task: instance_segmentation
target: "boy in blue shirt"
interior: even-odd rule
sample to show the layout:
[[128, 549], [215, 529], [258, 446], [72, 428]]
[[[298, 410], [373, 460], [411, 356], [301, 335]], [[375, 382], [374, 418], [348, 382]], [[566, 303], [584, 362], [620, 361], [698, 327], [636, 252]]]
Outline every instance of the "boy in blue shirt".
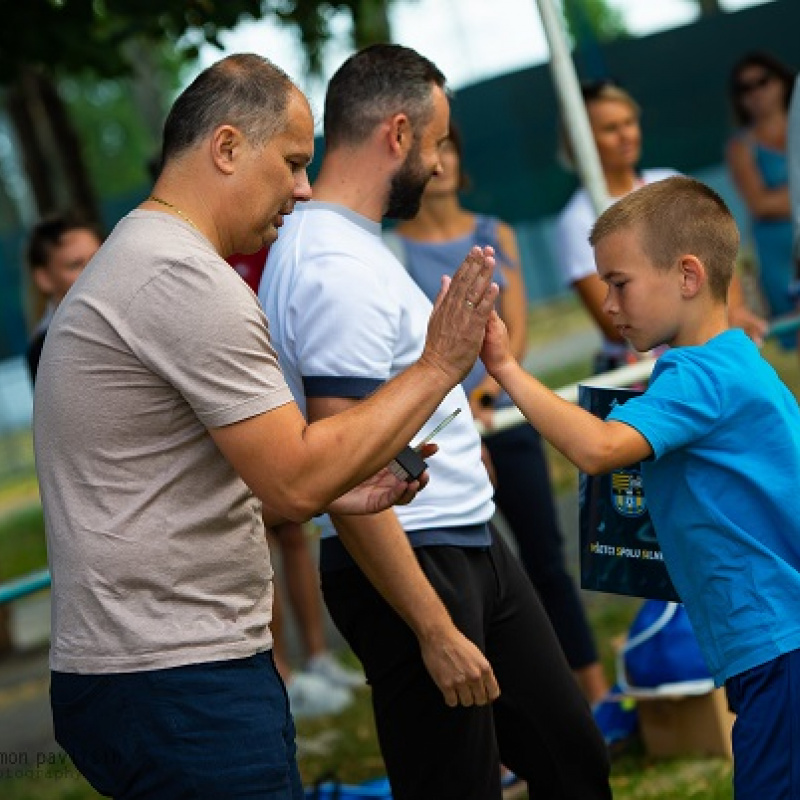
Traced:
[[796, 508], [800, 487], [800, 412], [795, 398], [742, 331], [728, 328], [727, 296], [739, 243], [738, 228], [723, 201], [704, 184], [686, 177], [673, 177], [642, 187], [614, 204], [599, 218], [590, 235], [600, 276], [609, 288], [603, 308], [638, 352], [669, 345], [655, 366], [647, 392], [617, 407], [605, 421], [559, 398], [521, 369], [510, 353], [505, 328], [495, 313], [488, 328], [482, 356], [487, 368], [539, 432], [585, 473], [600, 474], [641, 460], [649, 510], [671, 578], [684, 603], [716, 685], [725, 685], [731, 709], [738, 715], [733, 731], [734, 787], [737, 798], [800, 798], [800, 517]]

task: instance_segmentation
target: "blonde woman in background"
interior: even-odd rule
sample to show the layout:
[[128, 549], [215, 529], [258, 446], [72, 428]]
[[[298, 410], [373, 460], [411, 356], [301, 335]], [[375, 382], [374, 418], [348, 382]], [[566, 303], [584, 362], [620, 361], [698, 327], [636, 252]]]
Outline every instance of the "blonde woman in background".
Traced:
[[[582, 85], [582, 93], [606, 184], [607, 195], [612, 203], [640, 187], [679, 174], [672, 168], [638, 169], [642, 148], [642, 137], [639, 106], [629, 93], [610, 81], [596, 81]], [[612, 320], [601, 308], [608, 290], [598, 276], [588, 236], [596, 215], [588, 192], [581, 186], [575, 192], [558, 217], [556, 239], [559, 264], [564, 281], [574, 289], [601, 332], [602, 338], [601, 348], [595, 359], [594, 372], [601, 373], [634, 361], [638, 358], [614, 326]], [[765, 331], [765, 323], [750, 312], [744, 304], [738, 280], [731, 288], [731, 323], [746, 329], [750, 336], [760, 341]], [[567, 161], [572, 163], [568, 146], [563, 149]]]

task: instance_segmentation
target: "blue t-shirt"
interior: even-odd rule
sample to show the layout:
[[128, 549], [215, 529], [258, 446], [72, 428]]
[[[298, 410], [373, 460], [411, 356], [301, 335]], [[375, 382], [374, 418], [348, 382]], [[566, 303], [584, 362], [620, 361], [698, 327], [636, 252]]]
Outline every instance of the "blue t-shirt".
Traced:
[[696, 635], [717, 686], [726, 679], [800, 647], [800, 516], [796, 507], [800, 493], [800, 413], [796, 400], [743, 331], [736, 329], [722, 333], [703, 346], [670, 349], [657, 361], [648, 391], [616, 408], [607, 418], [622, 421], [639, 431], [649, 441], [655, 456], [642, 465], [647, 504], [671, 578], [685, 605]]

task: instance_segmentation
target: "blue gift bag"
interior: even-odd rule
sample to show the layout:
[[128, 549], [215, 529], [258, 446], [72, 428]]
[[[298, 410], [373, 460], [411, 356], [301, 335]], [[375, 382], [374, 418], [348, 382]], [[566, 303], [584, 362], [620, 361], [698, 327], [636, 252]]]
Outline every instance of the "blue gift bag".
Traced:
[[[666, 601], [680, 601], [668, 573], [647, 508], [646, 491], [639, 462], [603, 475], [593, 476], [581, 473], [579, 487], [580, 531], [580, 565], [581, 587], [585, 589]], [[633, 389], [580, 385], [579, 390], [579, 405], [604, 420], [612, 409], [641, 392]]]
[[376, 778], [357, 785], [347, 785], [335, 780], [329, 780], [318, 783], [313, 787], [306, 790], [305, 795], [308, 800], [392, 800], [391, 788], [387, 777]]

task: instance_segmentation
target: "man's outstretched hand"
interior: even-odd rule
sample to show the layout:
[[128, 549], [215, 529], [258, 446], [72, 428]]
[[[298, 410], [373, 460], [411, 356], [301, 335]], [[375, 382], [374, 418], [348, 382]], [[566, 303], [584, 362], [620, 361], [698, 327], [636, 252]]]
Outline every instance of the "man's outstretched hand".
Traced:
[[475, 246], [451, 279], [445, 276], [429, 322], [426, 342], [421, 360], [433, 365], [442, 371], [453, 385], [461, 381], [474, 364], [482, 344], [487, 320], [499, 293], [499, 288], [492, 280], [495, 264], [493, 248]]
[[[334, 501], [326, 510], [337, 515], [358, 515], [373, 514], [387, 509], [395, 505], [404, 505], [410, 503], [427, 484], [429, 479], [427, 471], [422, 474], [419, 479], [409, 482], [399, 479], [386, 467]], [[434, 444], [430, 443], [423, 446], [419, 453], [423, 459], [434, 455], [439, 448]]]

